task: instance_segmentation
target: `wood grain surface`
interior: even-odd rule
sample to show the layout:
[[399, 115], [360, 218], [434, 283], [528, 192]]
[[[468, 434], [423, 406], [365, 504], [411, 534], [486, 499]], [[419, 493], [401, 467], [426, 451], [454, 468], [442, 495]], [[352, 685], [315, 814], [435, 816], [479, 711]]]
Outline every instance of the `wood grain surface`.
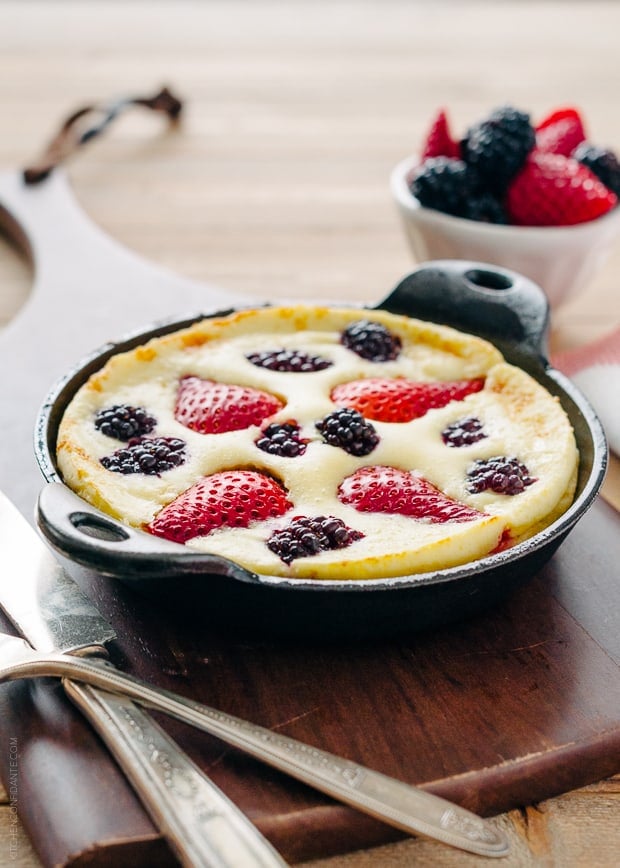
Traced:
[[[620, 75], [616, 46], [620, 9], [614, 2], [395, 3], [300, 3], [185, 2], [127, 3], [4, 2], [0, 7], [0, 69], [7, 84], [0, 95], [3, 122], [0, 165], [9, 169], [31, 160], [65, 113], [92, 99], [154, 89], [166, 80], [187, 98], [188, 110], [181, 130], [167, 134], [158, 119], [139, 115], [124, 119], [106, 141], [94, 143], [70, 168], [81, 203], [106, 231], [140, 253], [191, 278], [204, 279], [256, 297], [376, 300], [412, 265], [386, 184], [391, 165], [416, 147], [436, 107], [446, 105], [460, 129], [495, 105], [510, 101], [540, 116], [554, 106], [574, 103], [584, 108], [594, 139], [620, 146], [620, 117], [612, 109]], [[620, 848], [620, 785], [616, 778], [500, 818], [514, 846], [508, 866], [615, 866]], [[553, 343], [558, 348], [582, 344], [620, 322], [620, 249], [612, 259], [580, 297], [553, 313]], [[420, 865], [476, 865], [483, 861], [421, 841], [407, 841], [376, 850], [312, 863], [323, 868]], [[26, 259], [0, 241], [0, 316], [6, 323], [27, 300], [32, 274]], [[6, 800], [0, 812], [0, 863], [28, 868], [37, 864]]]

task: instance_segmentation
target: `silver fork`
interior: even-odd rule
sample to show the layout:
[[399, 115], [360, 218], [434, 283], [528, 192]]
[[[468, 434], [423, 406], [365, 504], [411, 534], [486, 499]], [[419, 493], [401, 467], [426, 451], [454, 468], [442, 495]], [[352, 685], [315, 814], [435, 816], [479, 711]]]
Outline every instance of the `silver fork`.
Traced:
[[104, 660], [91, 660], [60, 654], [36, 652], [22, 639], [0, 633], [0, 681], [47, 676], [62, 677], [67, 694], [79, 705], [79, 694], [69, 680], [86, 683], [165, 713], [212, 735], [337, 799], [411, 834], [424, 836], [478, 855], [497, 857], [508, 855], [509, 843], [495, 825], [448, 801], [347, 760], [220, 711], [184, 698], [170, 691], [155, 688], [120, 671]]

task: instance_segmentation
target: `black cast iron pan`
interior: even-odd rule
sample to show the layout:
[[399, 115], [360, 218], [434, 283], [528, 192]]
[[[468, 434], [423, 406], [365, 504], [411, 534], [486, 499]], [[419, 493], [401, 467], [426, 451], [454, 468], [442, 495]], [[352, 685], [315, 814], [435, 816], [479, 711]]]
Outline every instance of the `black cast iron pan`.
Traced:
[[607, 460], [607, 448], [603, 430], [591, 406], [567, 378], [549, 366], [546, 356], [548, 305], [542, 291], [526, 278], [495, 266], [446, 259], [422, 266], [404, 278], [376, 308], [448, 325], [488, 339], [498, 347], [508, 361], [522, 367], [562, 402], [574, 428], [580, 459], [576, 496], [570, 509], [542, 532], [510, 549], [464, 566], [411, 576], [360, 581], [311, 581], [259, 576], [226, 559], [192, 552], [184, 547], [126, 527], [90, 506], [62, 484], [54, 457], [59, 422], [74, 393], [114, 354], [128, 350], [152, 338], [190, 325], [206, 314], [159, 324], [99, 349], [70, 372], [50, 394], [39, 414], [36, 432], [36, 455], [48, 483], [39, 497], [38, 520], [43, 534], [57, 550], [76, 564], [149, 593], [193, 606], [198, 602], [205, 618], [280, 635], [346, 638], [382, 637], [426, 629], [469, 616], [497, 603], [511, 590], [536, 575], [592, 503], [603, 481]]

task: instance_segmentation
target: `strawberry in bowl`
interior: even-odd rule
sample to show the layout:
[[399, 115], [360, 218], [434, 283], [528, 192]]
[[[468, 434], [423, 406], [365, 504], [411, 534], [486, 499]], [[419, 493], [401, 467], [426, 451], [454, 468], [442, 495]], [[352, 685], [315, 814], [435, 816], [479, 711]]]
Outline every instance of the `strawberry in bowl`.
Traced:
[[586, 285], [615, 242], [619, 228], [620, 163], [614, 152], [589, 142], [581, 112], [571, 107], [554, 111], [535, 125], [528, 114], [511, 106], [503, 106], [470, 127], [459, 140], [452, 132], [445, 110], [439, 111], [422, 145], [420, 157], [410, 157], [399, 164], [392, 173], [391, 187], [415, 256], [419, 261], [441, 258], [472, 259], [507, 267], [529, 277], [542, 287], [551, 303], [557, 305]]

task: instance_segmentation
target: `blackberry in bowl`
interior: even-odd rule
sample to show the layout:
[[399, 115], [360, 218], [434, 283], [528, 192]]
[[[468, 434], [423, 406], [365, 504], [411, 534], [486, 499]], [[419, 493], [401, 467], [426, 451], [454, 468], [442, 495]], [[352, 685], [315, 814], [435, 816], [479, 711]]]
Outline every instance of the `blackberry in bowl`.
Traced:
[[620, 181], [614, 167], [618, 165], [613, 152], [589, 145], [581, 116], [574, 108], [554, 112], [535, 126], [527, 113], [506, 105], [470, 127], [459, 142], [451, 133], [445, 113], [440, 112], [419, 154], [401, 161], [392, 172], [390, 185], [410, 245], [417, 261], [449, 259], [482, 261], [522, 273], [542, 287], [551, 305], [555, 307], [586, 286], [611, 251], [620, 231], [620, 211], [617, 207]]

